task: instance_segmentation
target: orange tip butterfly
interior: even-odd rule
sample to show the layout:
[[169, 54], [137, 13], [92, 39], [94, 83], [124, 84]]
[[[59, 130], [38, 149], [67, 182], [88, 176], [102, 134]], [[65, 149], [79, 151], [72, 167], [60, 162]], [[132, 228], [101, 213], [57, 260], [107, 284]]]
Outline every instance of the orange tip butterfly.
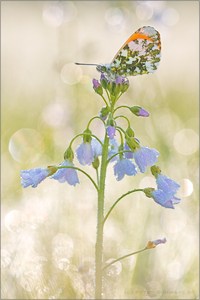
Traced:
[[114, 79], [118, 76], [122, 76], [126, 77], [152, 73], [156, 70], [160, 61], [161, 55], [161, 45], [160, 36], [159, 32], [150, 26], [145, 26], [140, 28], [128, 38], [128, 39], [119, 50], [115, 56], [110, 64], [95, 64], [75, 63], [78, 65], [95, 65], [97, 70], [98, 71], [106, 76], [111, 79]]

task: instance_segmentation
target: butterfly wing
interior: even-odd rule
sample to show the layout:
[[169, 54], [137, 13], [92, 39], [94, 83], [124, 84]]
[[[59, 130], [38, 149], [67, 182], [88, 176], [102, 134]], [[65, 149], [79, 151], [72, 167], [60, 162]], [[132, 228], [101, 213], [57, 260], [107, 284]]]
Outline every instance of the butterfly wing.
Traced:
[[157, 31], [152, 27], [148, 26], [144, 26], [136, 31], [136, 32], [129, 37], [129, 38], [120, 49], [115, 56], [112, 61], [110, 65], [111, 74], [112, 73], [122, 76], [132, 76], [145, 74], [152, 73], [157, 69], [160, 59], [161, 55], [160, 56], [161, 48], [160, 35], [158, 31]]

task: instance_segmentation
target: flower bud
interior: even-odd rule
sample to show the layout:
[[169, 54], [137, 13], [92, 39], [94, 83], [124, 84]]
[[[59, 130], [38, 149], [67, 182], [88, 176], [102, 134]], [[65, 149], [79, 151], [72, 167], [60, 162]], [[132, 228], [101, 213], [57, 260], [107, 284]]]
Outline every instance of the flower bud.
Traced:
[[64, 160], [68, 160], [68, 161], [72, 162], [74, 158], [74, 153], [71, 147], [72, 146], [68, 147], [64, 154]]
[[129, 137], [134, 137], [134, 132], [130, 126], [129, 126], [126, 131], [126, 135]]
[[124, 83], [124, 80], [125, 78], [121, 76], [117, 76], [115, 82], [117, 85], [120, 85]]
[[103, 93], [103, 90], [101, 85], [98, 80], [94, 79], [93, 79], [92, 83], [93, 81], [93, 88], [96, 93], [100, 95], [104, 94]]
[[145, 193], [146, 197], [151, 198], [152, 198], [152, 192], [156, 189], [152, 188], [144, 188], [143, 191]]
[[121, 91], [122, 93], [126, 92], [129, 87], [129, 80], [126, 78], [124, 78], [124, 80], [122, 84]]
[[161, 169], [157, 166], [155, 165], [151, 167], [151, 172], [154, 177], [158, 177], [156, 176], [161, 173]]
[[105, 121], [108, 115], [109, 111], [109, 107], [107, 106], [105, 107], [103, 107], [100, 112], [99, 115], [102, 120]]
[[166, 238], [162, 238], [164, 239], [159, 239], [152, 241], [148, 241], [146, 248], [149, 249], [155, 248], [157, 245], [162, 244], [167, 242]]
[[140, 147], [139, 144], [134, 137], [126, 137], [126, 142], [129, 147], [132, 151], [134, 151], [138, 148]]
[[93, 162], [92, 163], [92, 167], [93, 165], [94, 169], [98, 169], [100, 162], [99, 163], [99, 158], [97, 157], [96, 156]]
[[104, 74], [102, 72], [101, 74], [100, 80], [102, 87], [106, 90], [107, 89], [108, 81]]
[[150, 116], [149, 115], [148, 111], [147, 111], [141, 107], [139, 106], [132, 106], [134, 107], [129, 107], [130, 111], [137, 116], [146, 117]]
[[90, 143], [92, 139], [91, 134], [92, 134], [91, 130], [87, 128], [84, 132], [83, 135], [83, 139], [84, 143]]
[[119, 91], [123, 93], [127, 90], [129, 86], [129, 82], [127, 78], [121, 76], [117, 76], [115, 80], [116, 85], [119, 87]]
[[118, 95], [120, 90], [119, 85], [118, 87], [114, 81], [110, 81], [108, 84], [108, 91], [110, 92], [111, 96], [115, 96], [112, 98], [115, 99], [117, 95]]

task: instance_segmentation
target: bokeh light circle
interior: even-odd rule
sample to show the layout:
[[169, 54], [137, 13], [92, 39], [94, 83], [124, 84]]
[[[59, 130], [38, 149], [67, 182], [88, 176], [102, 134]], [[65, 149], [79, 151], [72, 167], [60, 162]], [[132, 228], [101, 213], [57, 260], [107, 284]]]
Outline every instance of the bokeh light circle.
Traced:
[[65, 64], [62, 68], [60, 75], [62, 81], [67, 84], [72, 85], [76, 84], [81, 81], [82, 77], [82, 69], [78, 66], [73, 63], [67, 63], [69, 64]]
[[191, 155], [197, 151], [199, 146], [199, 142], [198, 139], [199, 139], [198, 135], [194, 130], [185, 128], [187, 129], [183, 129], [176, 133], [174, 137], [173, 143], [176, 150], [178, 152], [184, 155]]
[[194, 188], [193, 187], [193, 183], [188, 179], [184, 178], [180, 183], [180, 190], [178, 194], [179, 197], [186, 197], [190, 196], [193, 192]]
[[112, 26], [117, 26], [123, 23], [124, 21], [124, 16], [123, 12], [120, 8], [116, 7], [112, 8], [107, 9], [107, 10], [105, 14], [105, 19], [108, 24]]
[[22, 128], [14, 133], [11, 137], [9, 141], [9, 151], [13, 159], [19, 162], [24, 162], [24, 163], [28, 162], [31, 163], [37, 161], [43, 153], [44, 151], [44, 141], [40, 133], [37, 131], [33, 129], [27, 128]]
[[170, 8], [165, 9], [163, 13], [161, 18], [163, 23], [168, 26], [172, 26], [176, 25], [176, 24], [179, 20], [179, 14], [176, 9], [172, 8], [168, 7]]
[[59, 3], [53, 2], [47, 2], [43, 10], [43, 19], [46, 24], [52, 27], [58, 27], [62, 24], [64, 17], [64, 13], [63, 8]]
[[151, 19], [153, 15], [153, 6], [149, 3], [146, 1], [143, 2], [145, 3], [140, 2], [136, 7], [136, 14], [138, 18], [139, 19], [143, 21], [146, 21]]
[[56, 103], [51, 103], [44, 109], [43, 114], [43, 118], [46, 123], [50, 126], [54, 127], [55, 128], [59, 127], [63, 125], [66, 117], [66, 113], [65, 109], [62, 104]]

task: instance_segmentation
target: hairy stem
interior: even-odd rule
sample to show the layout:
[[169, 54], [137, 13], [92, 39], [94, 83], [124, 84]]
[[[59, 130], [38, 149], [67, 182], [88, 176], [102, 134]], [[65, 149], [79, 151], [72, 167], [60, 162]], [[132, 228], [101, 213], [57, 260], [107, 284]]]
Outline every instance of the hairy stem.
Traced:
[[101, 167], [100, 174], [99, 188], [98, 195], [98, 201], [97, 222], [97, 234], [96, 238], [95, 259], [95, 265], [96, 269], [95, 278], [95, 299], [102, 299], [102, 271], [103, 249], [103, 232], [104, 210], [104, 206], [105, 184], [106, 174], [107, 164], [108, 150], [109, 140], [106, 134], [105, 133], [104, 143], [102, 153]]

